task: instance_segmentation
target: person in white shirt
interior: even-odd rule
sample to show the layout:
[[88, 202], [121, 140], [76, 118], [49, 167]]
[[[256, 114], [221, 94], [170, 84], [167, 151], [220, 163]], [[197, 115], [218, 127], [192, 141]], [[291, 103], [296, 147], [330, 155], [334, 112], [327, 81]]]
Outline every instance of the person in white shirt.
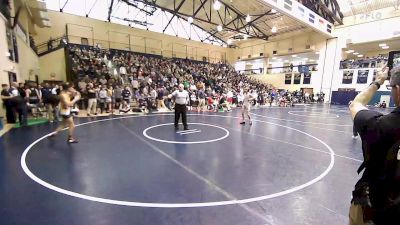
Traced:
[[252, 125], [251, 116], [250, 118], [250, 113], [251, 101], [253, 101], [253, 99], [251, 95], [248, 91], [249, 90], [244, 90], [243, 97], [242, 114], [242, 122], [239, 124], [245, 124], [245, 117], [248, 117], [249, 120], [249, 124]]
[[137, 90], [139, 87], [139, 83], [137, 79], [135, 77], [132, 81], [132, 86], [134, 90]]
[[180, 117], [181, 114], [182, 116], [182, 122], [184, 126], [184, 130], [188, 130], [187, 117], [186, 113], [187, 111], [187, 106], [186, 106], [189, 102], [189, 96], [188, 91], [184, 90], [184, 86], [183, 84], [179, 84], [178, 89], [168, 96], [170, 98], [174, 98], [175, 102], [175, 119], [174, 123], [175, 129], [178, 129], [178, 124]]
[[107, 94], [107, 90], [104, 84], [100, 89], [98, 93], [99, 101], [100, 99], [100, 103], [101, 115], [106, 109], [106, 104]]

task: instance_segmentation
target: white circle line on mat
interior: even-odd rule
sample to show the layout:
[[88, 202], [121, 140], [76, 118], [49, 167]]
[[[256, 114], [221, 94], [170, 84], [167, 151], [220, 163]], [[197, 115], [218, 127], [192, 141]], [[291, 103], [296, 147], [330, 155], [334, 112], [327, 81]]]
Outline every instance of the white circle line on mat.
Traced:
[[[31, 172], [27, 165], [26, 161], [27, 155], [34, 145], [51, 135], [52, 133], [47, 134], [36, 140], [25, 149], [21, 157], [21, 166], [23, 170], [32, 180], [45, 187], [54, 191], [70, 196], [95, 202], [110, 204], [115, 205], [141, 207], [164, 208], [185, 208], [204, 207], [219, 206], [239, 204], [243, 204], [265, 200], [289, 194], [303, 189], [323, 179], [333, 168], [335, 160], [334, 158], [335, 154], [330, 146], [316, 137], [310, 134], [294, 128], [261, 120], [253, 119], [253, 121], [263, 123], [275, 125], [299, 132], [316, 140], [326, 147], [330, 153], [330, 162], [327, 168], [317, 177], [303, 184], [286, 189], [286, 190], [266, 195], [243, 199], [222, 201], [206, 202], [182, 203], [156, 203], [138, 202], [118, 200], [96, 197], [75, 192], [64, 189], [51, 184], [41, 179]], [[89, 124], [113, 120], [137, 117], [147, 117], [164, 115], [173, 116], [173, 114], [156, 114], [158, 115], [130, 116], [105, 119], [87, 122], [77, 125], [77, 127]], [[187, 114], [190, 116], [199, 116], [219, 117], [240, 119], [240, 117], [216, 115], [194, 114]]]
[[[330, 114], [334, 116], [324, 116], [324, 114], [320, 113], [318, 114], [314, 112], [306, 111], [288, 111], [288, 114], [295, 115], [295, 116], [308, 117], [316, 117], [328, 119], [331, 118], [339, 118], [339, 115], [335, 114]], [[304, 115], [296, 113], [298, 112], [302, 112], [311, 113], [308, 115]]]
[[269, 119], [285, 121], [292, 122], [307, 124], [315, 124], [322, 125], [339, 126], [352, 126], [354, 125], [344, 124], [330, 124], [322, 123], [312, 122], [308, 122], [296, 120], [284, 119], [275, 117], [260, 115], [261, 114], [249, 113], [252, 115]]
[[165, 124], [160, 124], [152, 126], [147, 128], [143, 131], [143, 135], [147, 138], [152, 140], [165, 143], [180, 144], [198, 144], [214, 142], [227, 138], [229, 135], [230, 134], [228, 130], [222, 127], [216, 125], [200, 123], [188, 123], [190, 126], [190, 124], [195, 125], [200, 125], [214, 127], [221, 129], [224, 131], [225, 131], [225, 135], [221, 137], [213, 139], [202, 141], [186, 141], [188, 142], [180, 141], [174, 141], [161, 139], [150, 136], [148, 133], [149, 130], [158, 127], [165, 126], [169, 126], [175, 124], [173, 123], [167, 123]]

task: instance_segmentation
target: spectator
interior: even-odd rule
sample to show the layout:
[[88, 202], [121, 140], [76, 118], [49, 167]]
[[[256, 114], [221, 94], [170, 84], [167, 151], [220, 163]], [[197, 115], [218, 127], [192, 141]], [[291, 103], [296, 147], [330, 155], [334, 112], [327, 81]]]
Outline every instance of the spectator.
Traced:
[[47, 44], [48, 46], [48, 51], [52, 50], [53, 48], [53, 43], [54, 41], [52, 37], [50, 37]]
[[164, 88], [160, 87], [159, 89], [158, 87], [157, 94], [157, 108], [158, 110], [163, 109], [165, 108], [164, 99]]
[[120, 115], [122, 113], [127, 113], [131, 110], [130, 106], [126, 101], [122, 101], [122, 105], [121, 103], [119, 107], [119, 111]]
[[386, 108], [387, 106], [386, 102], [384, 100], [379, 106], [379, 108]]
[[32, 110], [32, 114], [36, 117], [37, 115], [37, 111], [39, 107], [39, 105], [42, 101], [42, 95], [40, 91], [34, 86], [36, 86], [35, 84], [31, 84], [25, 91], [26, 95], [26, 97], [28, 100], [28, 105], [31, 109]]
[[114, 90], [113, 95], [113, 97], [115, 102], [115, 106], [113, 106], [117, 109], [121, 108], [120, 107], [120, 105], [122, 101], [122, 90], [120, 86], [118, 84]]
[[199, 91], [197, 93], [198, 102], [198, 106], [197, 108], [198, 112], [202, 111], [203, 113], [205, 106], [206, 108], [205, 101], [206, 97], [205, 93], [203, 89], [199, 89]]
[[16, 120], [15, 115], [13, 111], [12, 104], [10, 100], [12, 97], [9, 92], [9, 89], [7, 84], [2, 84], [1, 98], [3, 102], [4, 107], [6, 108], [6, 121], [11, 124], [16, 123]]
[[[25, 100], [20, 94], [20, 93], [17, 88], [18, 88], [18, 84], [14, 82], [13, 81], [12, 86], [9, 91], [10, 95], [12, 98], [9, 99], [9, 103], [10, 103], [14, 111], [15, 111], [19, 114], [18, 115], [20, 126], [26, 126], [27, 124], [27, 105]], [[21, 92], [24, 93], [26, 92]]]
[[106, 110], [106, 106], [107, 92], [105, 85], [103, 85], [100, 89], [98, 93], [99, 97], [100, 107], [100, 111], [102, 115], [105, 110]]
[[87, 89], [88, 95], [88, 101], [87, 116], [91, 116], [92, 111], [95, 115], [97, 115], [97, 95], [98, 89], [94, 87], [95, 86], [91, 83], [89, 83], [88, 86], [88, 91]]
[[47, 115], [49, 122], [53, 122], [54, 120], [54, 109], [53, 104], [54, 106], [53, 100], [54, 102], [54, 97], [51, 90], [49, 83], [45, 83], [43, 86], [42, 90], [41, 88], [41, 93], [44, 106], [46, 107]]
[[123, 100], [127, 102], [129, 105], [130, 103], [131, 93], [128, 88], [128, 86], [125, 86], [125, 87], [121, 94]]

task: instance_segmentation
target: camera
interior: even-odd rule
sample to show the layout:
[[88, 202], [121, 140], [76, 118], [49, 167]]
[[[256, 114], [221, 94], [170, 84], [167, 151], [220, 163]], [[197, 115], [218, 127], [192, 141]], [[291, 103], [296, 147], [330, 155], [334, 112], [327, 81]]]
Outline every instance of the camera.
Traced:
[[389, 51], [388, 63], [389, 71], [388, 76], [388, 78], [389, 80], [391, 75], [390, 72], [394, 67], [399, 67], [400, 65], [400, 51], [391, 51], [390, 53]]

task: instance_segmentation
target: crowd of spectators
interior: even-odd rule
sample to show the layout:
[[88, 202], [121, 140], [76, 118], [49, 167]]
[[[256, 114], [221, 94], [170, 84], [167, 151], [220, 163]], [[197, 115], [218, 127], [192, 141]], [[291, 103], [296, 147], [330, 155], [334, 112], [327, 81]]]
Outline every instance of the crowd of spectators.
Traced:
[[222, 109], [229, 110], [232, 105], [239, 105], [243, 97], [243, 90], [247, 89], [261, 96], [270, 92], [273, 88], [272, 86], [239, 74], [229, 65], [220, 63], [214, 64], [183, 59], [172, 59], [149, 55], [143, 55], [126, 51], [101, 49], [94, 47], [69, 45], [69, 53], [72, 70], [72, 75], [77, 81], [76, 86], [86, 100], [82, 101], [81, 108], [86, 109], [88, 115], [97, 114], [98, 104], [101, 112], [110, 112], [114, 109], [119, 109], [122, 104], [126, 108], [126, 103], [135, 110], [149, 111], [158, 110], [172, 110], [172, 102], [167, 96], [175, 90], [178, 84], [182, 83], [190, 95], [190, 104], [189, 109], [198, 111], [211, 110], [217, 111]]
[[356, 59], [350, 59], [342, 60], [340, 63], [340, 69], [350, 69], [369, 68], [379, 68], [386, 64], [388, 60], [388, 57], [380, 55], [379, 56], [371, 57], [367, 57]]
[[[76, 114], [80, 111], [85, 112], [87, 116], [109, 113], [122, 114], [133, 112], [169, 111], [173, 109], [173, 101], [168, 97], [177, 87], [181, 82], [189, 93], [190, 99], [189, 110], [198, 111], [230, 111], [232, 107], [242, 106], [244, 90], [248, 90], [254, 99], [253, 105], [258, 106], [268, 105], [291, 106], [296, 103], [324, 102], [324, 93], [314, 95], [299, 91], [278, 90], [269, 85], [235, 72], [233, 68], [225, 64], [213, 64], [182, 59], [172, 59], [146, 55], [141, 55], [127, 51], [109, 50], [85, 46], [69, 45], [68, 50], [72, 76], [76, 88], [82, 95], [82, 99], [77, 105], [73, 107], [72, 112]], [[26, 124], [28, 110], [34, 116], [47, 116], [50, 122], [59, 120], [59, 110], [58, 106], [61, 87], [56, 84], [43, 83], [39, 85], [35, 84], [13, 83], [11, 87], [3, 86], [2, 97], [9, 112], [8, 123], [16, 123], [15, 113], [19, 114], [19, 121]]]
[[1, 98], [3, 101], [6, 111], [7, 123], [16, 123], [18, 114], [18, 121], [22, 127], [23, 126], [27, 125], [28, 113], [29, 111], [33, 117], [48, 117], [50, 122], [57, 121], [59, 120], [59, 106], [58, 108], [59, 100], [60, 87], [55, 84], [51, 85], [47, 83], [40, 85], [34, 83], [26, 84], [13, 82], [10, 87], [6, 84], [2, 84]]

